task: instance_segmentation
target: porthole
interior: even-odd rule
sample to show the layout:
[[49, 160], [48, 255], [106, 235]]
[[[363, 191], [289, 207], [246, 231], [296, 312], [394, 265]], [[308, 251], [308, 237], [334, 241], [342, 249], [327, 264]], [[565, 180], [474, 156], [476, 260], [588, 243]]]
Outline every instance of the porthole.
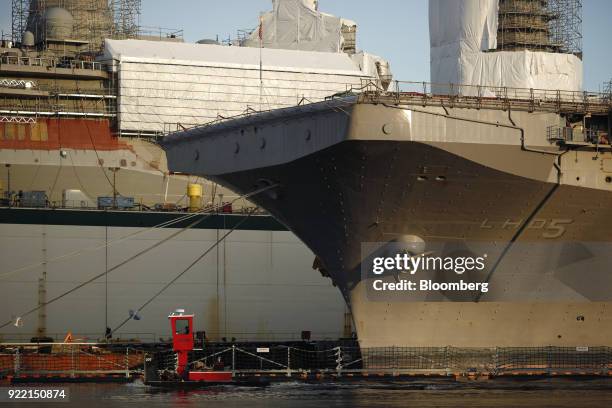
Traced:
[[606, 183], [612, 183], [612, 178], [611, 176], [607, 176], [605, 179]]

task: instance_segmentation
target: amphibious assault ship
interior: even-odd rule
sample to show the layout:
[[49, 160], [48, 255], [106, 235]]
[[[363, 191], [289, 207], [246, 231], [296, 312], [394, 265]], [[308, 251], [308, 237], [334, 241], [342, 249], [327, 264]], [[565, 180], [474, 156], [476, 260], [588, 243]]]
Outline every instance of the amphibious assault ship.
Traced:
[[[388, 82], [390, 69], [384, 60], [356, 49], [356, 23], [318, 11], [316, 1], [274, 0], [273, 10], [263, 15], [260, 29], [244, 31], [239, 38], [222, 43], [208, 39], [192, 44], [184, 42], [181, 30], [149, 29], [138, 25], [139, 2], [124, 0], [12, 0], [13, 36], [4, 38], [0, 50], [0, 153], [2, 198], [0, 202], [0, 296], [3, 300], [3, 321], [13, 321], [0, 330], [2, 340], [28, 340], [34, 336], [63, 338], [68, 330], [76, 337], [100, 338], [178, 273], [233, 228], [237, 228], [201, 263], [142, 312], [113, 337], [157, 341], [166, 331], [165, 311], [181, 306], [197, 312], [208, 339], [300, 339], [302, 332], [311, 332], [313, 338], [337, 338], [352, 332], [349, 318], [333, 287], [312, 269], [313, 255], [293, 234], [264, 212], [252, 213], [255, 206], [245, 198], [206, 179], [170, 171], [157, 141], [170, 131], [221, 120], [236, 115], [318, 101], [361, 84], [361, 80]], [[164, 244], [114, 273], [112, 268], [157, 243]], [[52, 300], [105, 270], [111, 272], [57, 301]], [[24, 312], [38, 306], [37, 312], [23, 317]], [[201, 217], [201, 223], [181, 231]], [[64, 311], [73, 310], [69, 322]], [[171, 242], [161, 242], [180, 232]]]
[[[322, 102], [250, 115], [172, 134], [163, 140], [171, 170], [208, 177], [242, 194], [269, 185], [272, 189], [252, 199], [296, 234], [317, 256], [319, 268], [334, 281], [351, 310], [361, 347], [495, 347], [588, 346], [609, 345], [612, 332], [608, 254], [612, 228], [612, 154], [610, 144], [612, 105], [609, 97], [582, 91], [582, 67], [578, 20], [574, 2], [516, 0], [430, 0], [430, 20], [433, 84], [392, 82], [388, 88], [365, 80], [363, 92], [354, 92]], [[439, 291], [396, 301], [370, 298], [371, 275], [363, 274], [364, 243], [395, 244], [416, 255], [423, 251], [449, 248], [473, 255], [484, 242], [490, 258], [485, 271], [468, 279], [488, 282], [493, 290], [481, 296], [467, 298]], [[384, 276], [390, 283], [398, 277]]]

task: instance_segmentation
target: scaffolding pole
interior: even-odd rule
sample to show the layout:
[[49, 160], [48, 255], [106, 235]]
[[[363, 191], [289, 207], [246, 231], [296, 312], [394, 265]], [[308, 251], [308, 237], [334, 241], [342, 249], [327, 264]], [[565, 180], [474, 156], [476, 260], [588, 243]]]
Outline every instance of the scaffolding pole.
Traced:
[[611, 101], [612, 101], [612, 79], [609, 81], [604, 83], [603, 88], [603, 93], [608, 100]]
[[12, 38], [13, 42], [17, 43], [21, 43], [23, 34], [26, 30], [27, 24], [28, 13], [30, 5], [30, 0], [12, 0]]
[[111, 0], [111, 5], [113, 13], [114, 28], [113, 33], [113, 38], [123, 39], [130, 38], [135, 38], [139, 35], [141, 7], [141, 0]]
[[498, 50], [514, 51], [519, 50], [528, 50], [572, 54], [582, 57], [582, 0], [499, 0]]
[[548, 8], [555, 17], [551, 22], [551, 37], [552, 41], [561, 45], [561, 52], [571, 54], [582, 56], [582, 46], [583, 36], [582, 32], [583, 20], [582, 14], [583, 0], [548, 0]]

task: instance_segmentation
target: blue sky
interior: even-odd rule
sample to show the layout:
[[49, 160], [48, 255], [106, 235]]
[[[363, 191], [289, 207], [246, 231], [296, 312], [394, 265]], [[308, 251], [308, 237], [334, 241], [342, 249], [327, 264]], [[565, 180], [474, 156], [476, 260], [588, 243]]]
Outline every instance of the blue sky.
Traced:
[[[427, 81], [429, 77], [429, 44], [427, 0], [320, 0], [320, 10], [358, 22], [358, 47], [371, 53], [379, 55], [390, 61], [396, 79], [411, 81]], [[187, 41], [194, 41], [204, 38], [215, 38], [218, 34], [221, 39], [235, 37], [237, 30], [257, 27], [259, 14], [271, 8], [271, 0], [143, 0], [141, 25], [183, 29]], [[612, 15], [612, 0], [584, 0], [584, 39], [585, 89], [598, 91], [603, 82], [612, 79], [612, 25], [609, 20]], [[0, 0], [0, 29], [10, 33], [10, 0]]]

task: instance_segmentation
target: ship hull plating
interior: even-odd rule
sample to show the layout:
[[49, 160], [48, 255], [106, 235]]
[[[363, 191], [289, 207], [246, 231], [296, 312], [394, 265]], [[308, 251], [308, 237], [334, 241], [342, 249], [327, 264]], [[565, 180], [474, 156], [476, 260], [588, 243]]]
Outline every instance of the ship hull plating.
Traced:
[[[388, 242], [402, 235], [420, 236], [425, 242], [440, 241], [520, 242], [603, 241], [612, 227], [606, 213], [611, 201], [610, 192], [559, 185], [521, 177], [495, 170], [433, 146], [421, 143], [392, 141], [347, 141], [287, 164], [219, 176], [218, 180], [241, 191], [248, 191], [265, 179], [282, 185], [277, 194], [255, 197], [255, 201], [270, 211], [300, 237], [318, 256], [351, 307], [361, 347], [408, 346], [444, 346], [473, 347], [607, 344], [612, 333], [610, 303], [588, 301], [606, 297], [597, 291], [602, 284], [601, 276], [582, 275], [580, 282], [566, 282], [563, 293], [556, 287], [546, 287], [519, 301], [513, 293], [492, 294], [477, 302], [424, 301], [420, 302], [383, 302], [369, 300], [366, 287], [370, 283], [360, 274], [361, 242]], [[482, 145], [475, 147], [498, 156], [520, 150], [513, 148]], [[525, 265], [539, 274], [551, 273], [540, 265]], [[542, 154], [543, 167], [550, 164], [550, 159]], [[519, 232], [520, 226], [528, 219], [531, 225]]]
[[[361, 347], [422, 346], [490, 347], [498, 346], [607, 345], [612, 334], [612, 317], [606, 291], [612, 284], [605, 271], [605, 251], [595, 252], [580, 261], [578, 254], [590, 243], [608, 245], [612, 223], [607, 213], [612, 205], [612, 188], [605, 173], [611, 162], [610, 154], [580, 149], [571, 152], [559, 148], [546, 139], [546, 128], [565, 121], [555, 113], [511, 112], [493, 109], [429, 108], [379, 105], [342, 100], [257, 115], [171, 136], [164, 143], [171, 170], [208, 176], [242, 194], [267, 185], [279, 187], [251, 198], [288, 227], [317, 255], [319, 268], [333, 280], [351, 309]], [[500, 248], [520, 248], [527, 259], [534, 255], [541, 261], [533, 264], [512, 262], [521, 258], [521, 251], [493, 268], [492, 291], [477, 299], [456, 299], [446, 296], [427, 296], [399, 302], [371, 299], [366, 288], [371, 282], [361, 274], [362, 243], [388, 243], [404, 236], [416, 236], [428, 243], [455, 242], [493, 242]], [[545, 247], [567, 245], [571, 266], [558, 262], [559, 249], [556, 258], [546, 259]], [[512, 277], [513, 269], [525, 273]]]

